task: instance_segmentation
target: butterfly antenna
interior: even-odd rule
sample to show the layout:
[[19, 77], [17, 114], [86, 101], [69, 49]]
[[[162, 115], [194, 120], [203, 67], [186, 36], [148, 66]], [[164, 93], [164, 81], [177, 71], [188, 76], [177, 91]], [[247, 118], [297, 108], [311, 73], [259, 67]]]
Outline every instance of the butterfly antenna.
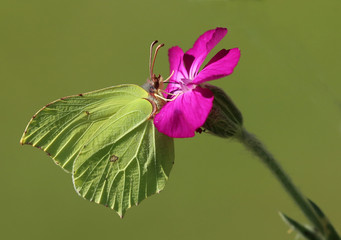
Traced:
[[152, 79], [152, 77], [153, 71], [151, 65], [152, 67], [152, 54], [154, 45], [159, 41], [156, 40], [152, 42], [150, 48], [149, 63], [150, 79]]
[[152, 74], [155, 62], [156, 57], [159, 49], [165, 45], [163, 44], [159, 44], [161, 45], [158, 45], [155, 51], [152, 64], [150, 71], [151, 69], [151, 77], [152, 75]]

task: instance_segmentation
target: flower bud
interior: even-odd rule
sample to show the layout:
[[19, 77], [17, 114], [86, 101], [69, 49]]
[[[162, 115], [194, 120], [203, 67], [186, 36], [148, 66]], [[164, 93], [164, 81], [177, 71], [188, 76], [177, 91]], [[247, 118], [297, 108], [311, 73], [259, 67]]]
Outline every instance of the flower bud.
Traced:
[[214, 96], [213, 106], [207, 119], [203, 126], [203, 128], [207, 130], [211, 133], [215, 135], [220, 137], [227, 138], [231, 137], [235, 135], [242, 129], [243, 120], [242, 115], [231, 99], [223, 90], [218, 87], [208, 84], [203, 85], [210, 90], [211, 90]]

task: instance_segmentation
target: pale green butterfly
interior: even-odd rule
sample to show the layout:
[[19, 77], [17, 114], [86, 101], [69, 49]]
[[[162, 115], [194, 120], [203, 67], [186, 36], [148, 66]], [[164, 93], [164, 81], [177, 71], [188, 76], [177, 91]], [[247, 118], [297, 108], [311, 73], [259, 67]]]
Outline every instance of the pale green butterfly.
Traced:
[[174, 148], [173, 139], [157, 131], [153, 124], [153, 117], [163, 103], [160, 86], [165, 82], [159, 74], [157, 78], [153, 72], [153, 68], [158, 50], [163, 44], [157, 46], [152, 63], [152, 49], [157, 40], [151, 44], [149, 66], [150, 78], [145, 85], [146, 90], [136, 85], [128, 84], [120, 85], [82, 94], [62, 98], [48, 104], [37, 112], [29, 122], [20, 141], [21, 144], [28, 144], [43, 150], [60, 166], [66, 171], [72, 173], [73, 184], [78, 194], [86, 199], [106, 206], [114, 210], [122, 217], [127, 209], [134, 205], [136, 205], [149, 196], [159, 192], [163, 189], [168, 178], [174, 161]]

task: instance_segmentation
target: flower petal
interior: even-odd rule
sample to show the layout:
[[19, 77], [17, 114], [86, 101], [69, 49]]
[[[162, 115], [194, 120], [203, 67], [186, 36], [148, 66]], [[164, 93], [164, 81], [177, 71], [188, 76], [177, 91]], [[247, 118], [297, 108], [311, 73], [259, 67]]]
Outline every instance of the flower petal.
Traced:
[[173, 101], [167, 103], [154, 118], [154, 124], [159, 132], [163, 133], [171, 137], [176, 138], [182, 138], [193, 137], [195, 134], [195, 130], [200, 127], [204, 124], [208, 116], [213, 104], [213, 93], [209, 89], [198, 87], [192, 90], [180, 95]]
[[185, 61], [186, 69], [190, 69], [189, 75], [192, 79], [199, 70], [201, 65], [204, 61], [209, 52], [217, 45], [226, 34], [228, 29], [224, 28], [215, 28], [217, 29], [210, 30], [201, 35], [194, 44], [193, 47], [186, 52], [184, 57]]
[[231, 74], [238, 63], [240, 56], [240, 50], [237, 48], [236, 48], [228, 50], [224, 49], [218, 52], [209, 62], [199, 73], [193, 81], [192, 83], [197, 84], [216, 79], [221, 78], [230, 74]]
[[184, 66], [183, 62], [183, 58], [184, 54], [182, 49], [180, 47], [176, 46], [174, 47], [173, 47], [168, 50], [168, 54], [170, 66], [170, 73], [171, 75], [173, 71], [173, 75], [171, 77], [165, 90], [166, 93], [163, 94], [165, 98], [171, 98], [171, 95], [166, 94], [170, 93], [172, 94], [181, 88], [181, 84], [183, 83], [182, 79], [186, 79], [188, 78], [188, 74]]
[[182, 49], [180, 47], [176, 46], [174, 47], [173, 47], [168, 50], [168, 54], [170, 66], [170, 75], [174, 70], [174, 72], [170, 80], [177, 81], [177, 79], [188, 78], [188, 75], [186, 70], [184, 66], [183, 59], [184, 53]]

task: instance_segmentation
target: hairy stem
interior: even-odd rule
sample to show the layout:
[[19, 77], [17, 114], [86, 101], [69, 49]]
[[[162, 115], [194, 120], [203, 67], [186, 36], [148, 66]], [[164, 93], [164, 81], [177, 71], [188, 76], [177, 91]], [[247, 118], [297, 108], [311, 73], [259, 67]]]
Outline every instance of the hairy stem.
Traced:
[[326, 227], [321, 221], [317, 214], [312, 207], [308, 200], [299, 190], [293, 183], [289, 176], [286, 174], [280, 165], [272, 155], [258, 139], [253, 135], [248, 132], [243, 128], [242, 131], [238, 134], [236, 136], [239, 141], [244, 144], [244, 146], [254, 154], [259, 157], [262, 161], [270, 170], [277, 178], [285, 189], [293, 199], [305, 215], [318, 230], [325, 236], [326, 235]]

